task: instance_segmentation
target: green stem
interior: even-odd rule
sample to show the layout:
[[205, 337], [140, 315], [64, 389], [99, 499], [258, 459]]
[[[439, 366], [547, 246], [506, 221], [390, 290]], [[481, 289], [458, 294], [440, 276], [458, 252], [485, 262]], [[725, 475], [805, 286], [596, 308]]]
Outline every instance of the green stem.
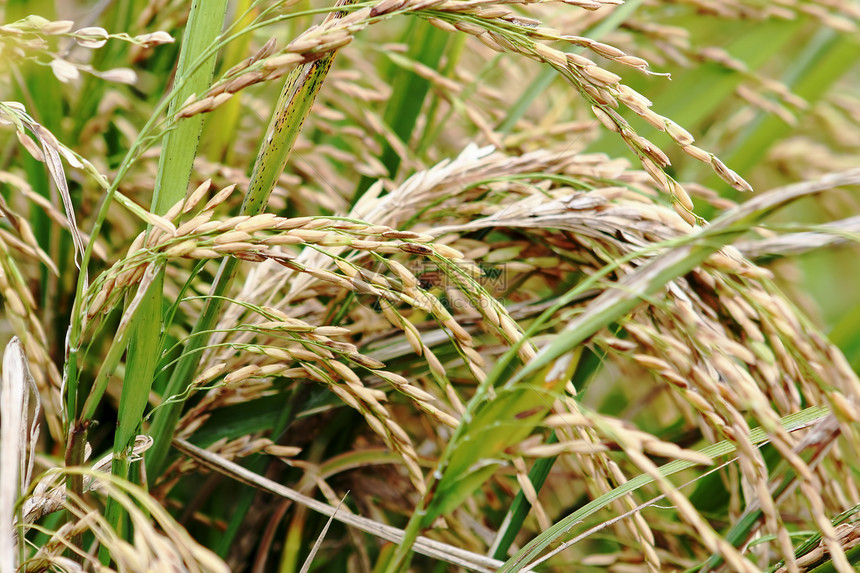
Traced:
[[[139, 288], [146, 289], [139, 305], [128, 322], [129, 338], [127, 365], [119, 406], [117, 431], [114, 437], [112, 475], [128, 480], [130, 465], [128, 458], [128, 451], [139, 429], [148, 398], [160, 352], [159, 344], [162, 321], [163, 269], [159, 269], [153, 280], [141, 284]], [[211, 85], [216, 59], [209, 47], [217, 40], [223, 25], [227, 0], [193, 0], [178, 62], [177, 77], [182, 83], [171, 102], [168, 112], [172, 116], [190, 95], [205, 91]], [[162, 215], [185, 196], [196, 154], [203, 121], [203, 116], [195, 116], [181, 121], [177, 127], [164, 135], [151, 208], [154, 213]], [[106, 518], [120, 536], [128, 535], [123, 526], [127, 520], [120, 504], [111, 496], [106, 507]], [[104, 565], [110, 562], [110, 552], [103, 546], [100, 551], [100, 560]], [[199, 66], [194, 64], [208, 53], [209, 57]], [[115, 343], [113, 347], [121, 349], [122, 345]], [[118, 333], [118, 338], [122, 338], [125, 333]]]

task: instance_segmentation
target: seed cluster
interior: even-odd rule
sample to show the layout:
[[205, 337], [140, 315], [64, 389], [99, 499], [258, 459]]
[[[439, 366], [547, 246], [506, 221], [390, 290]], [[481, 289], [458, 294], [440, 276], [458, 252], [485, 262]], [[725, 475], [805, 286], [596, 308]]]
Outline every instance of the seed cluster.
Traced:
[[[464, 32], [474, 36], [496, 51], [515, 53], [549, 64], [572, 84], [592, 106], [592, 111], [601, 124], [620, 135], [627, 145], [639, 158], [644, 168], [659, 186], [672, 196], [674, 208], [689, 225], [702, 221], [693, 214], [693, 202], [684, 187], [664, 171], [670, 164], [668, 156], [656, 145], [637, 133], [616, 110], [621, 103], [655, 128], [668, 134], [686, 154], [710, 166], [717, 175], [738, 191], [751, 191], [751, 186], [714, 155], [695, 146], [692, 135], [672, 120], [654, 112], [648, 99], [621, 82], [621, 77], [599, 66], [592, 60], [578, 53], [561, 51], [543, 42], [562, 42], [571, 47], [586, 49], [603, 58], [651, 74], [646, 60], [629, 54], [611, 45], [584, 37], [564, 34], [541, 25], [539, 21], [522, 16], [503, 6], [484, 6], [485, 2], [426, 0], [414, 2], [403, 0], [383, 0], [372, 8], [364, 7], [310, 29], [277, 52], [273, 41], [268, 42], [252, 57], [235, 66], [202, 97], [192, 96], [178, 113], [178, 117], [186, 117], [214, 110], [244, 88], [257, 83], [280, 78], [295, 66], [312, 61], [349, 43], [356, 32], [379, 20], [397, 13], [412, 12], [422, 15], [434, 26], [453, 32]], [[576, 5], [596, 10], [603, 2], [584, 2]], [[498, 138], [487, 131], [491, 141]]]
[[[802, 408], [802, 400], [829, 404], [842, 420], [855, 420], [850, 397], [860, 395], [860, 384], [844, 361], [810, 325], [800, 321], [787, 301], [770, 283], [770, 273], [744, 259], [736, 249], [727, 247], [707, 260], [700, 268], [670, 284], [665, 294], [621, 324], [624, 338], [603, 334], [592, 340], [618, 361], [651, 371], [709, 442], [727, 438], [737, 444], [744, 462], [738, 465], [744, 479], [755, 486], [758, 497], [772, 490], [768, 472], [757, 448], [749, 440], [751, 425], [774, 428], [774, 444], [793, 469], [817, 489], [815, 508], [860, 495], [855, 485], [826, 483], [825, 469], [798, 456], [799, 441], [782, 429], [779, 418]], [[548, 280], [562, 280], [566, 273], [592, 273], [629, 255], [639, 256], [619, 265], [613, 280], [632, 272], [652, 255], [641, 247], [687, 234], [686, 224], [672, 211], [646, 200], [641, 191], [648, 181], [630, 172], [613, 173], [617, 186], [580, 190], [562, 185], [526, 185], [516, 178], [493, 180], [490, 191], [483, 190], [483, 201], [466, 215], [438, 201], [424, 213], [427, 220], [466, 221], [458, 224], [434, 225], [428, 231], [438, 238], [457, 236], [450, 244], [480, 265], [498, 265], [509, 273], [508, 282], [516, 284], [517, 276], [540, 273]], [[641, 452], [694, 461], [696, 454], [673, 449], [624, 425], [600, 424], [581, 410], [577, 400], [565, 400], [554, 421], [571, 421], [558, 445], [526, 445], [520, 453], [537, 456], [561, 451], [574, 456], [594, 495], [604, 494], [626, 480], [623, 470], [602, 455], [608, 442], [637, 454], [637, 470], [651, 474], [657, 471]], [[477, 159], [466, 156], [408, 181], [385, 199], [386, 214], [393, 203], [400, 205], [408, 219], [411, 209], [425, 209], [424, 202], [448, 192], [452, 205], [462, 201], [465, 191], [444, 186], [445, 178], [458, 182], [481, 177]], [[732, 553], [735, 565], [742, 568], [737, 552], [723, 544], [691, 507], [683, 514], [692, 528], [690, 534], [707, 540], [714, 550]], [[767, 532], [774, 534], [784, 554], [789, 548], [774, 496], [769, 493], [761, 500]], [[561, 172], [600, 186], [594, 165], [606, 165], [596, 157], [578, 156], [578, 161], [554, 166]], [[484, 229], [509, 230], [509, 241], [495, 239], [491, 245], [461, 236]], [[655, 538], [646, 521], [632, 523], [637, 541], [646, 549]], [[660, 553], [644, 549], [651, 570], [662, 570]], [[639, 502], [627, 497], [618, 511], [631, 511]], [[493, 155], [479, 160], [492, 173]], [[842, 422], [842, 432], [853, 432], [850, 424]], [[640, 379], [634, 368], [627, 376]], [[550, 253], [565, 253], [563, 260]]]
[[[757, 425], [768, 428], [773, 444], [806, 484], [819, 484], [810, 495], [819, 502], [811, 504], [814, 512], [825, 504], [821, 498], [859, 495], [854, 485], [827, 483], [825, 468], [804, 462], [798, 455], [798, 440], [783, 430], [778, 418], [802, 409], [801, 396], [829, 404], [846, 420], [856, 419], [856, 413], [842, 401], [860, 391], [856, 379], [842, 361], [828, 362], [830, 354], [821, 336], [808, 337], [809, 326], [785, 318], [796, 316], [781, 296], [769, 289], [766, 282], [748, 280], [749, 271], [738, 257], [723, 256], [688, 277], [672, 295], [663, 310], [658, 307], [635, 315], [622, 326], [629, 339], [606, 338], [596, 341], [611, 353], [626, 357], [678, 390], [678, 394], [692, 409], [690, 420], [714, 440], [729, 439], [738, 446], [740, 475], [754, 488], [765, 517], [764, 528], [777, 537], [782, 555], [791, 560], [793, 548], [783, 526], [766, 465], [757, 448], [749, 440], [751, 430], [747, 417], [754, 416]], [[836, 392], [829, 389], [830, 380], [839, 380], [846, 385]], [[739, 340], [734, 339], [738, 331], [742, 333]]]
[[48, 60], [51, 70], [59, 81], [66, 83], [78, 80], [83, 72], [110, 82], [133, 84], [137, 81], [137, 74], [129, 68], [116, 68], [108, 70], [97, 70], [88, 64], [70, 60], [58, 50], [52, 48], [50, 38], [72, 38], [77, 46], [88, 49], [98, 49], [103, 47], [109, 39], [124, 41], [140, 46], [150, 47], [174, 42], [173, 38], [165, 32], [159, 31], [134, 37], [124, 33], [110, 34], [103, 28], [94, 26], [81, 28], [73, 31], [74, 22], [66, 20], [50, 21], [39, 16], [31, 15], [26, 18], [10, 24], [0, 25], [0, 53], [8, 49], [16, 58]]
[[[421, 342], [413, 326], [396, 312], [394, 304], [404, 305], [430, 313], [450, 333], [475, 377], [484, 378], [482, 358], [474, 349], [471, 335], [456, 321], [435, 296], [420, 288], [418, 279], [402, 264], [388, 257], [395, 254], [425, 257], [443, 262], [462, 259], [462, 253], [446, 245], [432, 243], [430, 235], [353, 221], [324, 218], [284, 218], [269, 214], [235, 217], [222, 221], [212, 219], [215, 208], [228, 198], [235, 186], [220, 189], [195, 215], [190, 216], [209, 190], [207, 181], [162, 217], [146, 214], [153, 230], [139, 235], [129, 249], [128, 256], [96, 278], [86, 299], [87, 327], [92, 329], [102, 313], [110, 311], [130, 288], [140, 283], [149, 267], [159, 261], [177, 259], [218, 259], [229, 256], [252, 262], [272, 261], [288, 269], [349, 292], [376, 297], [382, 302], [385, 315], [405, 332], [416, 353], [424, 356], [434, 377], [445, 386], [445, 370], [429, 348]], [[355, 369], [366, 369], [439, 422], [454, 428], [458, 420], [433, 404], [436, 398], [397, 374], [383, 370], [384, 364], [359, 352], [354, 345], [330, 339], [349, 331], [338, 327], [315, 327], [268, 306], [258, 314], [265, 320], [236, 328], [259, 337], [277, 338], [277, 345], [231, 343], [229, 347], [242, 352], [242, 366], [230, 370], [220, 382], [227, 391], [215, 391], [187, 414], [183, 422], [190, 432], [204, 422], [214, 407], [264, 393], [273, 376], [310, 379], [326, 385], [347, 404], [363, 413], [371, 427], [393, 448], [402, 453], [415, 487], [424, 488], [415, 451], [406, 434], [380, 402], [387, 399], [384, 391], [365, 387]], [[360, 267], [335, 255], [329, 254], [341, 273], [302, 264], [287, 247], [313, 249], [326, 254], [330, 248], [346, 248], [375, 255], [393, 274], [389, 277]], [[484, 297], [487, 308], [504, 331], [518, 339], [521, 333], [497, 302], [480, 289], [463, 282], [473, 297]], [[199, 388], [224, 375], [229, 363], [223, 362], [203, 372], [191, 387]], [[463, 407], [449, 387], [448, 397], [455, 401], [455, 410]], [[173, 222], [183, 213], [191, 217], [178, 225]]]

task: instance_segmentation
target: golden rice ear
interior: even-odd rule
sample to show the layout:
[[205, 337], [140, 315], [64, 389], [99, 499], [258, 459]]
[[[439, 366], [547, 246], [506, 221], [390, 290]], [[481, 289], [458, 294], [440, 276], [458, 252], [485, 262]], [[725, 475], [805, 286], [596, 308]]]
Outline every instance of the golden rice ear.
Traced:
[[[776, 287], [798, 252], [854, 241], [860, 226], [849, 217], [832, 227], [757, 226], [778, 207], [765, 193], [735, 194], [780, 178], [803, 180], [842, 170], [860, 139], [860, 100], [852, 96], [850, 39], [860, 21], [856, 3], [741, 0], [348, 0], [255, 2], [244, 13], [225, 0], [145, 3], [127, 30], [112, 30], [100, 13], [78, 25], [33, 16], [0, 25], [3, 46], [27, 105], [0, 101], [0, 131], [15, 132], [0, 164], [0, 338], [14, 334], [0, 372], [0, 569], [227, 571], [205, 542], [238, 563], [299, 563], [323, 523], [300, 503], [344, 523], [318, 538], [304, 567], [407, 570], [409, 548], [460, 568], [509, 572], [534, 570], [550, 545], [568, 552], [539, 567], [551, 571], [592, 567], [655, 572], [707, 563], [705, 569], [797, 571], [831, 562], [844, 571], [859, 528], [838, 522], [857, 501], [860, 383], [842, 353]], [[39, 424], [25, 403], [35, 383], [51, 439], [37, 443]], [[716, 23], [740, 31], [742, 41], [725, 45]], [[35, 447], [48, 471], [31, 481]], [[425, 527], [458, 547], [414, 536]], [[839, 212], [828, 196], [817, 196], [822, 212]], [[832, 297], [823, 315], [851, 302]], [[374, 538], [399, 545], [393, 555]]]

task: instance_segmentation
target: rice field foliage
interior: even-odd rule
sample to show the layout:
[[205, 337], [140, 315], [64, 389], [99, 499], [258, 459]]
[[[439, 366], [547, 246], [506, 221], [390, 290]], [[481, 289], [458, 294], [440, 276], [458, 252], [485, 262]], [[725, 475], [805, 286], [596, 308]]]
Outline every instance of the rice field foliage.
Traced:
[[860, 120], [857, 92], [860, 8], [850, 1], [440, 0], [134, 1], [82, 4], [8, 0], [1, 9], [0, 288], [5, 348], [0, 383], [0, 571], [711, 571], [852, 571], [859, 560], [858, 424], [857, 254]]

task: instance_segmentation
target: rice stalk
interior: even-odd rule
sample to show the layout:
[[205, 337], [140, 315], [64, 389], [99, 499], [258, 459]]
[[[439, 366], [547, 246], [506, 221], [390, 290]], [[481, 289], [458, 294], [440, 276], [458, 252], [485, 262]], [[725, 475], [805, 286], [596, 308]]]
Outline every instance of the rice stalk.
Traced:
[[[393, 547], [379, 548], [354, 532], [340, 541], [335, 527], [315, 556], [320, 567], [398, 568], [427, 535], [460, 547], [463, 567], [518, 569], [569, 529], [577, 541], [545, 566], [664, 570], [830, 566], [845, 570], [854, 559], [851, 534], [837, 520], [860, 496], [852, 479], [857, 379], [851, 369], [851, 312], [834, 335], [848, 359], [820, 332], [831, 322], [799, 311], [815, 307], [779, 291], [795, 258], [764, 269], [769, 254], [853, 241], [851, 230], [761, 221], [778, 207], [837, 184], [856, 184], [854, 171], [735, 204], [723, 185], [780, 189], [780, 181], [845, 170], [857, 141], [850, 101], [823, 97], [851, 60], [845, 47], [860, 15], [850, 3], [626, 3], [589, 1], [508, 4], [385, 0], [336, 6], [243, 5], [232, 24], [187, 62], [192, 70], [223, 54], [227, 71], [195, 89], [181, 75], [170, 89], [171, 58], [155, 44], [169, 41], [188, 14], [176, 3], [153, 2], [135, 16], [72, 23], [33, 19], [0, 29], [1, 49], [19, 58], [26, 83], [0, 111], [20, 140], [5, 157], [32, 156], [23, 170], [7, 161], [1, 235], [4, 305], [38, 382], [53, 439], [71, 444], [67, 463], [80, 463], [114, 437], [121, 450], [146, 424], [155, 440], [140, 479], [197, 540], [220, 538], [210, 546], [231, 563], [263, 567], [281, 548], [285, 567], [310, 546], [319, 517], [264, 496], [275, 479], [321, 495], [333, 506], [350, 490], [344, 510], [390, 524], [414, 516]], [[168, 521], [160, 527], [180, 541], [171, 547], [114, 487], [106, 519], [80, 472], [45, 477], [22, 502], [28, 567], [80, 568], [69, 558], [96, 563], [81, 539], [95, 539], [106, 567], [164, 566], [157, 558], [208, 557]], [[209, 113], [230, 115], [231, 153], [197, 157], [193, 140], [170, 196], [161, 193], [171, 150], [153, 147]], [[31, 99], [27, 58], [44, 64], [41, 79], [75, 82], [76, 74], [131, 82], [128, 64], [140, 72], [133, 92], [120, 83], [56, 96], [63, 109], [92, 111], [58, 122], [45, 115], [46, 92]], [[272, 109], [273, 82], [305, 73], [328, 82], [309, 113], [317, 88], [309, 89], [283, 142], [267, 137], [256, 117], [279, 117], [285, 102]], [[408, 18], [452, 49], [417, 52], [402, 40]], [[398, 74], [424, 84], [426, 108], [395, 114], [407, 90], [390, 82]], [[221, 469], [229, 459], [261, 493], [212, 475], [200, 482], [202, 457]], [[830, 219], [846, 217], [850, 198], [832, 192], [814, 202]], [[519, 493], [535, 518], [499, 521], [506, 499]], [[472, 554], [510, 555], [527, 546], [507, 564], [474, 561]], [[63, 527], [50, 513], [63, 506], [75, 517]], [[779, 242], [772, 230], [815, 231]], [[542, 88], [541, 68], [567, 81]], [[358, 197], [353, 194], [361, 177], [379, 180]], [[144, 345], [123, 356], [132, 329]], [[62, 317], [71, 305], [71, 327], [64, 345]], [[775, 133], [801, 135], [770, 148]], [[326, 70], [336, 50], [345, 47], [336, 69]], [[279, 157], [250, 161], [257, 149]], [[137, 449], [115, 466], [139, 462]], [[74, 284], [73, 247], [82, 271]], [[167, 459], [174, 437], [182, 454]], [[49, 177], [61, 191], [50, 199]], [[65, 362], [65, 389], [56, 365]]]
[[[828, 380], [840, 380], [849, 384], [844, 390], [849, 396], [856, 395], [856, 378], [846, 369], [842, 367], [838, 367], [838, 372], [827, 377]], [[643, 354], [639, 356], [640, 363], [645, 363], [650, 368], [654, 368], [661, 369], [662, 375], [668, 375], [668, 371], [664, 367], [670, 363], [675, 364], [685, 364], [689, 360], [675, 357], [668, 361], [656, 360], [652, 360], [650, 356]], [[681, 373], [679, 376], [672, 375], [668, 380], [676, 380], [675, 384], [680, 384], [682, 388], [687, 386], [687, 380], [689, 380], [689, 374]], [[642, 343], [652, 347], [654, 346], [654, 341], [660, 339], [654, 334], [648, 334], [642, 333], [641, 338]], [[693, 404], [700, 412], [702, 408], [709, 408], [708, 404], [714, 403], [707, 400], [697, 400]], [[806, 351], [806, 355], [800, 354], [794, 355], [793, 360], [801, 360], [812, 359], [810, 353]], [[742, 430], [742, 434], [735, 432], [728, 434], [733, 439], [737, 440], [744, 434], [748, 434], [750, 430]], [[720, 403], [724, 403], [726, 398], [737, 390], [720, 393]], [[804, 337], [799, 327], [791, 336], [795, 341], [800, 338]], [[630, 346], [619, 341], [618, 344], [618, 349], [630, 352]], [[766, 382], [763, 382], [764, 390], [778, 390], [779, 386], [772, 386]], [[708, 376], [702, 377], [695, 377], [691, 378], [697, 383], [707, 381]], [[678, 352], [668, 345], [664, 348], [666, 352]], [[765, 427], [774, 428], [774, 424], [764, 420]], [[725, 424], [714, 419], [718, 428]], [[708, 420], [707, 416], [699, 418], [695, 418], [700, 421]], [[763, 415], [769, 416], [766, 409], [761, 411]], [[748, 407], [748, 398], [746, 398], [743, 406]], [[700, 327], [695, 330], [701, 337], [701, 331]], [[696, 391], [702, 391], [703, 389], [700, 385]], [[719, 345], [725, 348], [726, 342]], [[706, 314], [699, 314], [699, 317], [708, 315]], [[804, 392], [809, 392], [812, 390], [808, 388]], [[584, 320], [584, 317], [579, 317], [578, 320]], [[652, 354], [654, 350], [650, 350], [648, 354]], [[813, 359], [820, 362], [821, 358]], [[761, 203], [767, 203], [764, 198]], [[747, 451], [751, 451], [747, 445], [746, 447]], [[737, 316], [744, 316], [740, 312]], [[660, 349], [660, 344], [655, 347]], [[801, 465], [796, 467], [804, 467], [801, 462]], [[850, 178], [851, 174], [845, 174]], [[701, 318], [697, 318], [697, 322], [701, 320]], [[841, 407], [836, 411], [842, 411]], [[827, 398], [823, 396], [821, 397], [826, 400]], [[787, 410], [792, 410], [790, 406]], [[684, 307], [675, 307], [679, 309]]]
[[[320, 85], [324, 80], [335, 54], [333, 50], [320, 59], [296, 68], [286, 81], [266, 136], [254, 165], [250, 186], [243, 202], [242, 212], [250, 216], [259, 215], [264, 208], [279, 173], [283, 169], [303, 121], [309, 111]], [[153, 433], [161, 438], [148, 461], [153, 471], [163, 463], [169, 441], [162, 436], [171, 435], [179, 414], [179, 409], [167, 407], [163, 409], [154, 422]], [[185, 349], [185, 358], [175, 369], [167, 388], [167, 394], [175, 394], [189, 383], [196, 361], [193, 354], [194, 346]], [[208, 330], [213, 326], [220, 309], [220, 302], [215, 302], [203, 312], [192, 333]], [[212, 288], [213, 295], [221, 295], [231, 282], [236, 268], [235, 263], [227, 263], [220, 269], [218, 282]], [[197, 339], [193, 343], [200, 345], [201, 340]], [[336, 16], [327, 21], [335, 21]]]

